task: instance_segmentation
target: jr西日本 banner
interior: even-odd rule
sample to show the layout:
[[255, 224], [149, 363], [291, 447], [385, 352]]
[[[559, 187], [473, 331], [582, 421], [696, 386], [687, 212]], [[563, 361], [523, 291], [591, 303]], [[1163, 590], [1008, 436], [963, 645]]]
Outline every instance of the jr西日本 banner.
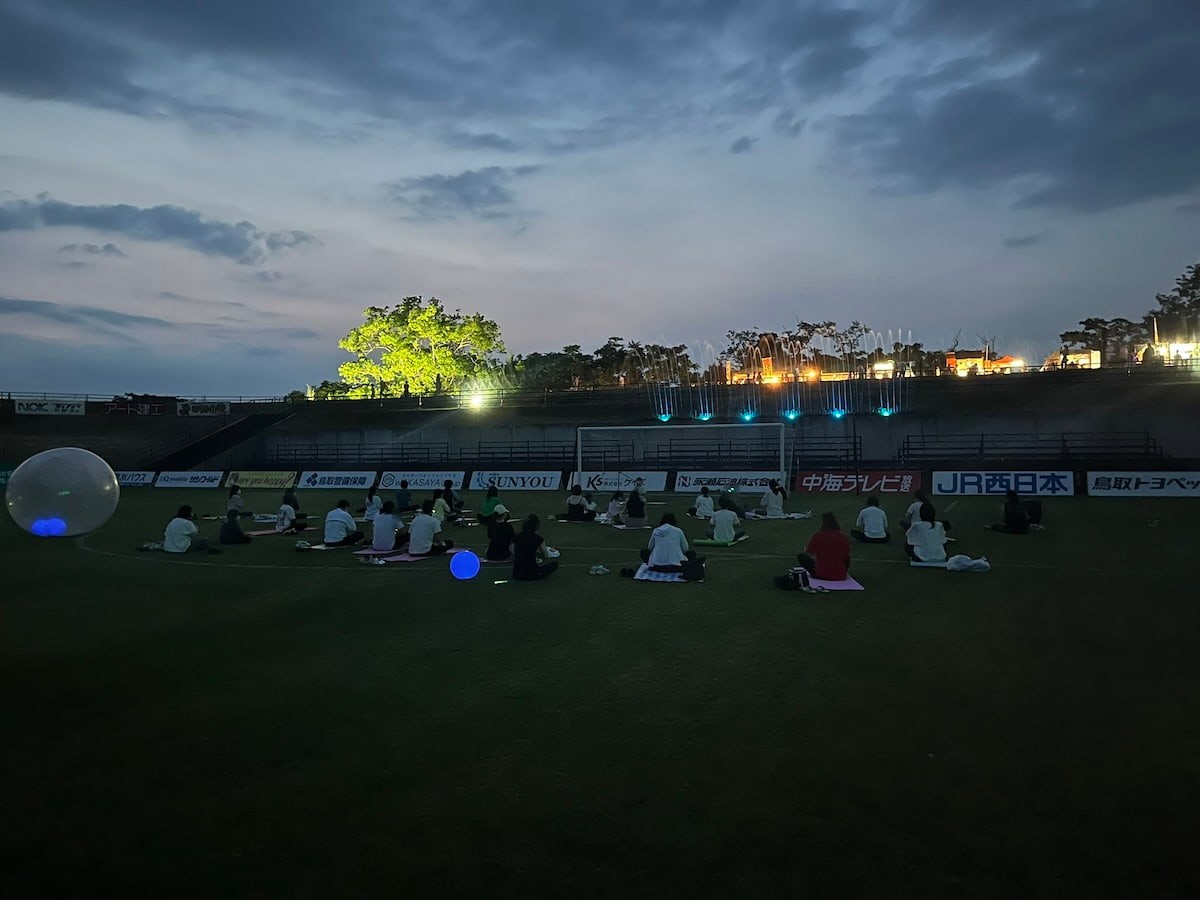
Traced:
[[1157, 471], [1151, 472], [1105, 471], [1101, 472], [1088, 472], [1088, 495], [1093, 496], [1120, 497], [1200, 497], [1200, 472]]
[[1011, 490], [1026, 496], [1074, 496], [1074, 480], [1072, 471], [947, 471], [933, 473], [933, 491], [934, 495], [963, 496], [1002, 496]]

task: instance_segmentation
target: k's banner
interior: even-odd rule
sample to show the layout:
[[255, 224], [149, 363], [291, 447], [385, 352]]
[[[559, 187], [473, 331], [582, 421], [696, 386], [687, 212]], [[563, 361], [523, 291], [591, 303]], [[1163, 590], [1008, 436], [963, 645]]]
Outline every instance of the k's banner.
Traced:
[[579, 485], [586, 491], [628, 491], [636, 488], [647, 491], [664, 491], [666, 487], [667, 472], [663, 471], [591, 471], [572, 473], [569, 486]]
[[1200, 497], [1200, 472], [1157, 471], [1151, 472], [1106, 471], [1102, 472], [1088, 472], [1088, 495], [1093, 496], [1114, 497]]
[[1074, 496], [1073, 472], [1069, 471], [946, 471], [933, 473], [933, 491], [934, 495], [959, 496], [1004, 496], [1010, 489], [1024, 496]]

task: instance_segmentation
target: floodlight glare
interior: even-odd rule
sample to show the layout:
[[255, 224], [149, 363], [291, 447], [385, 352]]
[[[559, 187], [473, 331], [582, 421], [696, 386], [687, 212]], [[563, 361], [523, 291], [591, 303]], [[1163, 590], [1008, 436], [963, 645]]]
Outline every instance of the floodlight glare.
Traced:
[[471, 408], [475, 410], [478, 410], [483, 408], [485, 401], [483, 394], [478, 392], [471, 395], [468, 402]]

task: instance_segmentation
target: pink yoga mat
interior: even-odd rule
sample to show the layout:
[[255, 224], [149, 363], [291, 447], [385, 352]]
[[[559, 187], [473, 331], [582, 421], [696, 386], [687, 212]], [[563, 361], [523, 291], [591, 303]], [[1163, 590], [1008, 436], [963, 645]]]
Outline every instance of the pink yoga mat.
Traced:
[[274, 529], [266, 529], [268, 530], [249, 531], [244, 533], [249, 536], [256, 537], [284, 534], [287, 532], [279, 532]]
[[464, 549], [456, 547], [449, 550], [445, 553], [434, 556], [414, 556], [410, 555], [406, 552], [401, 554], [383, 558], [383, 563], [409, 563], [418, 562], [448, 557]]
[[861, 591], [865, 590], [864, 586], [852, 577], [848, 576], [844, 581], [829, 581], [812, 578], [810, 582], [813, 587], [822, 587], [831, 592], [840, 591]]

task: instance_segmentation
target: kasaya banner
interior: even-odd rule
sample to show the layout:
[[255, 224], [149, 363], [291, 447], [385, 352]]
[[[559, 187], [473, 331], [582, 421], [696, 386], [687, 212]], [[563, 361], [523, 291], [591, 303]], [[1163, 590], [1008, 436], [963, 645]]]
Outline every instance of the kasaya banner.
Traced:
[[219, 487], [224, 477], [224, 471], [188, 471], [186, 472], [160, 472], [155, 482], [155, 488], [210, 488]]
[[476, 471], [472, 473], [469, 485], [469, 490], [486, 490], [493, 485], [500, 490], [525, 491], [557, 491], [562, 489], [563, 473], [559, 471]]
[[1151, 472], [1106, 471], [1102, 472], [1087, 472], [1089, 496], [1114, 497], [1200, 497], [1200, 472], [1158, 471]]
[[697, 493], [701, 487], [726, 491], [730, 490], [765, 491], [772, 480], [780, 481], [781, 473], [777, 471], [727, 471], [719, 472], [688, 471], [677, 473], [675, 481], [675, 492]]
[[373, 471], [310, 471], [302, 473], [297, 488], [302, 489], [360, 489], [364, 491], [376, 483], [377, 473]]
[[882, 471], [862, 472], [830, 471], [798, 471], [793, 481], [793, 490], [798, 493], [849, 493], [869, 495], [874, 494], [907, 494], [921, 487], [921, 473], [914, 471]]
[[118, 481], [120, 487], [152, 486], [155, 482], [155, 477], [156, 473], [153, 471], [117, 471], [116, 474]]
[[584, 471], [586, 472], [572, 472], [568, 487], [578, 484], [586, 490], [593, 491], [628, 491], [637, 488], [641, 490], [660, 492], [666, 489], [667, 471]]
[[243, 489], [273, 489], [280, 490], [295, 487], [297, 480], [297, 473], [293, 471], [230, 471], [226, 482], [227, 486], [237, 485]]
[[66, 402], [43, 400], [15, 400], [15, 412], [20, 415], [58, 416], [83, 416], [85, 412], [85, 403], [81, 401]]
[[400, 488], [402, 481], [408, 481], [408, 490], [417, 491], [430, 491], [444, 488], [444, 484], [447, 480], [451, 482], [453, 490], [462, 490], [466, 476], [465, 471], [388, 471], [383, 473], [379, 483], [380, 490], [395, 490]]
[[933, 473], [933, 491], [934, 495], [957, 496], [1002, 496], [1011, 490], [1026, 496], [1074, 496], [1074, 480], [1072, 471], [946, 471]]

